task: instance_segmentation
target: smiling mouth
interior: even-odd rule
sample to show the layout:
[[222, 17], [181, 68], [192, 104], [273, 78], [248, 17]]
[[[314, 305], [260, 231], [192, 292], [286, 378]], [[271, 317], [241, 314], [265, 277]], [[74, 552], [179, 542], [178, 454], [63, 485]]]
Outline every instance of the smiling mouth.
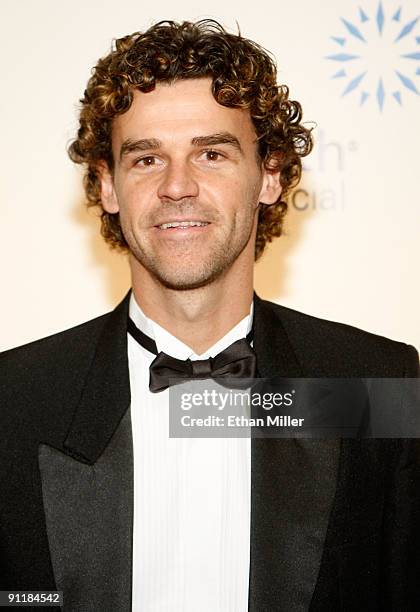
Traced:
[[156, 226], [154, 226], [161, 230], [174, 229], [183, 229], [193, 227], [203, 227], [209, 225], [209, 222], [199, 221], [191, 220], [193, 221], [177, 221], [164, 223]]

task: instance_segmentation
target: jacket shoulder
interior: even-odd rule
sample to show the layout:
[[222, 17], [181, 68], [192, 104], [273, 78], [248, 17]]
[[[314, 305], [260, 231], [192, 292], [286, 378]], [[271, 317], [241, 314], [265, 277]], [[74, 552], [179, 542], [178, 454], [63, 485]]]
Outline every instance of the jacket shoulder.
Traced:
[[41, 361], [43, 369], [49, 361], [52, 365], [62, 358], [64, 362], [70, 359], [76, 352], [79, 356], [86, 349], [93, 345], [111, 313], [107, 313], [68, 329], [14, 348], [12, 348], [0, 353], [0, 366], [3, 372], [4, 368], [23, 369], [36, 367]]
[[419, 368], [419, 357], [416, 349], [412, 346], [358, 328], [347, 324], [331, 321], [300, 312], [272, 302], [264, 301], [265, 305], [275, 313], [283, 326], [294, 348], [299, 361], [306, 364], [306, 370], [315, 376], [325, 376], [334, 369], [334, 376], [409, 377], [417, 377]]
[[37, 420], [42, 414], [46, 421], [51, 417], [56, 417], [77, 400], [82, 391], [86, 374], [94, 356], [99, 336], [110, 315], [110, 313], [78, 325], [72, 328], [6, 351], [0, 354], [0, 402], [2, 407], [0, 415], [3, 425], [9, 417], [14, 421], [20, 417], [30, 418], [31, 413]]

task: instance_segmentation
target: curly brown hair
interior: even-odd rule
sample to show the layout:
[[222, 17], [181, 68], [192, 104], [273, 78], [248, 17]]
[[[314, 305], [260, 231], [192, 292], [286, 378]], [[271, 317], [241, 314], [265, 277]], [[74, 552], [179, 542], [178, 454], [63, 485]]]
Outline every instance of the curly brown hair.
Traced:
[[280, 172], [282, 195], [274, 205], [260, 205], [254, 258], [259, 259], [267, 242], [282, 234], [283, 220], [287, 210], [286, 196], [300, 180], [302, 168], [301, 158], [310, 152], [313, 144], [310, 130], [302, 125], [302, 110], [299, 102], [290, 100], [288, 86], [276, 84], [277, 72], [275, 62], [266, 50], [251, 40], [229, 33], [216, 21], [205, 19], [194, 23], [186, 22], [161, 21], [144, 32], [137, 32], [116, 40], [111, 52], [99, 61], [93, 71], [81, 101], [80, 124], [76, 139], [69, 146], [69, 155], [74, 162], [86, 164], [84, 186], [89, 206], [99, 206], [101, 211], [101, 234], [111, 246], [126, 250], [128, 246], [122, 232], [118, 214], [107, 213], [102, 207], [99, 162], [106, 162], [112, 172], [114, 163], [111, 145], [111, 131], [113, 118], [127, 111], [131, 105], [135, 88], [145, 93], [153, 90], [157, 82], [173, 82], [179, 79], [210, 77], [212, 81], [212, 92], [215, 99], [221, 105], [249, 110], [258, 138], [258, 153], [266, 168]]

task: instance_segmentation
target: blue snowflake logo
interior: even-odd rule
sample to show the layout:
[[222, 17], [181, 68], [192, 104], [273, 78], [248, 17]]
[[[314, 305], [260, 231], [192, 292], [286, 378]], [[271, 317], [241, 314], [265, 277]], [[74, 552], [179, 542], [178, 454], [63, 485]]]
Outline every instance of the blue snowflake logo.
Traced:
[[420, 38], [418, 26], [420, 16], [407, 20], [403, 19], [403, 10], [401, 6], [385, 12], [382, 2], [380, 0], [376, 10], [371, 13], [359, 7], [357, 17], [351, 21], [341, 18], [344, 34], [331, 37], [336, 51], [325, 59], [339, 65], [340, 69], [330, 78], [345, 81], [341, 96], [345, 96], [353, 92], [359, 94], [359, 106], [364, 105], [369, 98], [375, 100], [381, 113], [388, 97], [402, 107], [404, 93], [420, 95]]

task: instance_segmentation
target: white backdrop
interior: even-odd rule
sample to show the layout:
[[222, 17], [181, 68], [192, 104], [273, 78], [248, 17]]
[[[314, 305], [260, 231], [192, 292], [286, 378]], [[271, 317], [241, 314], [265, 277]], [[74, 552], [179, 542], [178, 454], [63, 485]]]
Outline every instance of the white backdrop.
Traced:
[[274, 242], [256, 268], [256, 288], [261, 296], [317, 316], [344, 322], [420, 347], [418, 270], [419, 254], [419, 229], [418, 144], [420, 137], [420, 19], [417, 23], [419, 4], [414, 0], [360, 0], [283, 2], [266, 0], [259, 10], [240, 1], [213, 0], [208, 13], [191, 0], [142, 4], [133, 0], [73, 0], [70, 4], [49, 0], [3, 0], [0, 11], [2, 73], [0, 213], [1, 217], [2, 307], [0, 350], [12, 347], [66, 328], [111, 309], [127, 290], [130, 281], [125, 258], [110, 251], [99, 236], [99, 223], [94, 213], [84, 209], [80, 170], [68, 160], [65, 149], [77, 126], [77, 104], [96, 59], [108, 52], [112, 38], [146, 28], [157, 20], [215, 18], [232, 30], [239, 23], [242, 33], [270, 49], [278, 60], [279, 80], [290, 85], [291, 97], [301, 101], [306, 121], [316, 121], [316, 148], [307, 161], [303, 185], [291, 202], [286, 235]]

